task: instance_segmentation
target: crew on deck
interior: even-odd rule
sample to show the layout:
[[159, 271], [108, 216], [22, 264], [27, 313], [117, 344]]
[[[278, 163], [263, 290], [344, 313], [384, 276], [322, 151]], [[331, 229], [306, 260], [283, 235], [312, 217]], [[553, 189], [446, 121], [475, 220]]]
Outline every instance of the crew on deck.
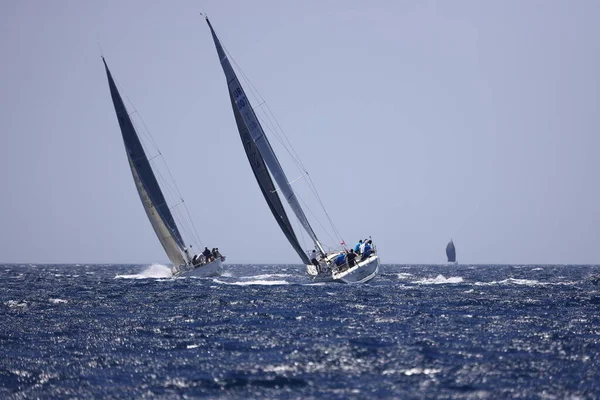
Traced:
[[373, 250], [372, 245], [372, 241], [370, 240], [366, 241], [366, 242], [362, 251], [362, 258], [360, 259], [364, 260], [366, 259], [372, 254]]
[[359, 254], [360, 252], [361, 247], [363, 242], [362, 240], [358, 240], [360, 241], [355, 245], [353, 250], [354, 250], [355, 253]]
[[355, 258], [356, 260], [357, 255], [354, 251], [354, 249], [351, 249], [346, 255], [347, 260], [349, 268], [351, 268], [356, 265], [356, 263]]
[[340, 267], [345, 264], [346, 260], [346, 254], [344, 253], [340, 253], [334, 260], [334, 264], [339, 267]]
[[206, 246], [202, 254], [205, 258], [205, 263], [206, 263], [210, 262], [211, 256], [212, 254], [210, 250], [209, 250]]
[[317, 273], [320, 273], [321, 271], [319, 260], [317, 259], [318, 255], [316, 250], [313, 250], [311, 254], [310, 252], [310, 263], [315, 266], [316, 270], [317, 268]]

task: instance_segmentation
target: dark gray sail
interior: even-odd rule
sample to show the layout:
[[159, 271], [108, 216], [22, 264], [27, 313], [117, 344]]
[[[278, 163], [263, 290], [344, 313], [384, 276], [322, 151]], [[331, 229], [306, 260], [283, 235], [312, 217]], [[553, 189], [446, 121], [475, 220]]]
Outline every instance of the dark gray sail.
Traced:
[[119, 124], [128, 158], [137, 189], [145, 209], [156, 233], [167, 254], [174, 265], [185, 264], [181, 251], [185, 249], [184, 241], [178, 229], [143, 148], [123, 101], [119, 93], [106, 62], [103, 58], [113, 103]]
[[253, 172], [265, 199], [272, 213], [281, 229], [292, 246], [305, 264], [311, 263], [300, 245], [290, 222], [262, 157], [248, 131], [230, 93], [231, 103], [240, 137]]
[[448, 261], [449, 262], [456, 262], [456, 251], [455, 246], [452, 240], [447, 244], [446, 251], [446, 253]]
[[326, 254], [322, 246], [304, 213], [304, 212], [268, 140], [260, 123], [257, 118], [245, 93], [209, 20], [205, 18], [208, 23], [227, 82], [233, 109], [237, 110], [240, 121], [248, 132], [269, 171], [279, 188], [285, 199], [303, 227], [306, 231], [322, 254]]

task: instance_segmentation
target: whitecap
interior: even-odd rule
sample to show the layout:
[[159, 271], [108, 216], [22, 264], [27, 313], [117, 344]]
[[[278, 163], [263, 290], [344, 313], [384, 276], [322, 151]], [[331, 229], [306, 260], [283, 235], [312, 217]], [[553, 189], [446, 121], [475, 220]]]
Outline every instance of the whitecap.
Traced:
[[49, 301], [54, 304], [68, 303], [68, 301], [63, 299], [57, 298], [53, 298], [49, 299]]
[[533, 286], [556, 285], [573, 285], [575, 282], [542, 282], [535, 280], [523, 279], [509, 278], [504, 280], [499, 281], [483, 282], [475, 282], [474, 284], [478, 286], [504, 285], [520, 285]]
[[251, 276], [241, 276], [237, 278], [242, 279], [246, 279], [263, 280], [271, 278], [281, 278], [290, 277], [294, 275], [286, 274], [279, 274], [275, 273], [273, 274], [266, 274]]
[[4, 303], [10, 308], [18, 308], [16, 307], [24, 308], [28, 306], [27, 302], [25, 301], [20, 302], [16, 300], [10, 300]]
[[432, 284], [455, 284], [464, 282], [462, 277], [451, 277], [447, 278], [440, 274], [437, 277], [433, 278], [427, 278], [417, 281], [411, 282], [414, 284], [423, 284], [427, 285]]
[[231, 285], [247, 286], [252, 285], [287, 285], [290, 283], [284, 280], [258, 280], [242, 282], [228, 282], [222, 281], [218, 279], [214, 279], [212, 280], [216, 283]]
[[172, 273], [170, 267], [164, 265], [158, 264], [152, 264], [139, 274], [123, 275], [119, 275], [115, 276], [115, 279], [135, 279], [158, 278], [168, 278], [172, 277]]
[[418, 368], [411, 368], [413, 369], [405, 370], [403, 373], [408, 376], [421, 374], [428, 375], [433, 375], [437, 373], [441, 372], [441, 369], [436, 369], [424, 368], [426, 369]]
[[425, 368], [413, 368], [405, 370], [388, 369], [383, 371], [381, 375], [390, 375], [403, 374], [407, 376], [424, 374], [422, 375], [433, 375], [441, 372], [441, 369]]
[[412, 276], [414, 275], [410, 273], [400, 273], [398, 274], [397, 275], [398, 279], [407, 279]]

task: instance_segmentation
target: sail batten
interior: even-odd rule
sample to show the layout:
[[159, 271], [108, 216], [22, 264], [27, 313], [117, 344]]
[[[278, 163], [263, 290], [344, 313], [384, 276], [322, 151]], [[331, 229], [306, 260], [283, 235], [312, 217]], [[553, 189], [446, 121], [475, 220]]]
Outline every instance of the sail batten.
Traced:
[[166, 201], [135, 129], [106, 62], [103, 58], [113, 103], [122, 135], [129, 163], [139, 196], [153, 228], [160, 242], [173, 265], [177, 266], [187, 264], [183, 255], [185, 247], [184, 242]]
[[[295, 215], [316, 246], [321, 252], [325, 253], [323, 248], [308, 220], [287, 178], [253, 109], [217, 36], [208, 18], [206, 18], [227, 82], [233, 109], [236, 113], [236, 120], [241, 135], [240, 123], [247, 131], [261, 158]], [[307, 259], [305, 255], [301, 257], [305, 263]], [[259, 180], [259, 185], [265, 184]], [[266, 193], [262, 185], [261, 190]], [[287, 235], [286, 230], [280, 225]], [[289, 230], [293, 233], [290, 225]], [[293, 241], [288, 237], [291, 243]]]

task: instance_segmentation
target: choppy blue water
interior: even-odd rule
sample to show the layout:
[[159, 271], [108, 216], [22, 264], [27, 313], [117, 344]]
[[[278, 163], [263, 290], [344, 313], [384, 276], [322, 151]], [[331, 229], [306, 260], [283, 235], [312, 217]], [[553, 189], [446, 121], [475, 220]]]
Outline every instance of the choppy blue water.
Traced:
[[0, 265], [0, 398], [182, 398], [361, 398], [600, 398], [600, 286], [595, 286], [589, 276], [600, 273], [600, 266], [425, 266], [385, 265], [377, 278], [368, 285], [312, 284], [299, 266], [226, 265], [225, 277], [169, 279], [167, 267], [123, 265]]

